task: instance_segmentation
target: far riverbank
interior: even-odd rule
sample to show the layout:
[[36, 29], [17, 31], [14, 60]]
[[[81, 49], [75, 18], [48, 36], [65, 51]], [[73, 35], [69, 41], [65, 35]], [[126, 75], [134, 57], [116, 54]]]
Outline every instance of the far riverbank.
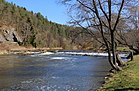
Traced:
[[20, 47], [16, 48], [4, 49], [0, 50], [0, 55], [11, 54], [31, 54], [35, 52], [46, 52], [51, 51], [62, 50], [62, 48], [61, 47], [53, 48], [29, 48], [23, 47]]

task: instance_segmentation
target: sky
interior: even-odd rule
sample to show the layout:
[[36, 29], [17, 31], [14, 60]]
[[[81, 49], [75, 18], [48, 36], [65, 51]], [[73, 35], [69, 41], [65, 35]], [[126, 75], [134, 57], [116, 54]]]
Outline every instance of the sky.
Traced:
[[67, 24], [69, 18], [66, 12], [67, 12], [66, 9], [66, 7], [65, 6], [60, 4], [59, 2], [58, 4], [58, 0], [6, 0], [6, 1], [15, 3], [17, 5], [23, 7], [25, 7], [27, 10], [32, 11], [35, 13], [40, 12], [45, 18], [46, 16], [48, 20], [54, 22], [61, 24]]

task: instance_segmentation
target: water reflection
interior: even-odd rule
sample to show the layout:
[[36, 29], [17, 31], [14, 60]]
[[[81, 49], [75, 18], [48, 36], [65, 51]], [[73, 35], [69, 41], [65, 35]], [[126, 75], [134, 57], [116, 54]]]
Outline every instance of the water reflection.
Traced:
[[5, 56], [0, 56], [0, 89], [7, 90], [19, 90], [24, 91], [22, 90], [35, 91], [41, 91], [39, 90], [48, 91], [88, 91], [89, 89], [93, 89], [93, 90], [97, 88], [101, 85], [102, 82], [104, 77], [110, 68], [105, 57], [100, 57], [82, 56], [64, 55], [54, 54], [56, 55], [42, 56], [32, 56], [28, 55], [24, 56], [11, 55]]

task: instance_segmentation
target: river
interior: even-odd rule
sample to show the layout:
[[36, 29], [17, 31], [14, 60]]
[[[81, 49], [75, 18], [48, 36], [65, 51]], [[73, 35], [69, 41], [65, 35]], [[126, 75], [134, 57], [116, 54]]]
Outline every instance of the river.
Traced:
[[107, 57], [103, 57], [85, 56], [76, 55], [58, 54], [51, 54], [49, 55], [6, 55], [0, 56], [0, 90], [7, 91], [94, 91], [99, 87], [102, 85], [104, 78], [110, 69], [110, 66], [107, 60]]

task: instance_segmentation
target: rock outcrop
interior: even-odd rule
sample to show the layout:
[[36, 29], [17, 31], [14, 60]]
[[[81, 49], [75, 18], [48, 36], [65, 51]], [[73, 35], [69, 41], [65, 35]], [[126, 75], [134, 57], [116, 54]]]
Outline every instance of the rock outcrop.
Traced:
[[22, 39], [21, 38], [15, 30], [15, 28], [6, 26], [0, 26], [0, 42], [8, 42], [6, 41], [11, 42], [22, 42]]

